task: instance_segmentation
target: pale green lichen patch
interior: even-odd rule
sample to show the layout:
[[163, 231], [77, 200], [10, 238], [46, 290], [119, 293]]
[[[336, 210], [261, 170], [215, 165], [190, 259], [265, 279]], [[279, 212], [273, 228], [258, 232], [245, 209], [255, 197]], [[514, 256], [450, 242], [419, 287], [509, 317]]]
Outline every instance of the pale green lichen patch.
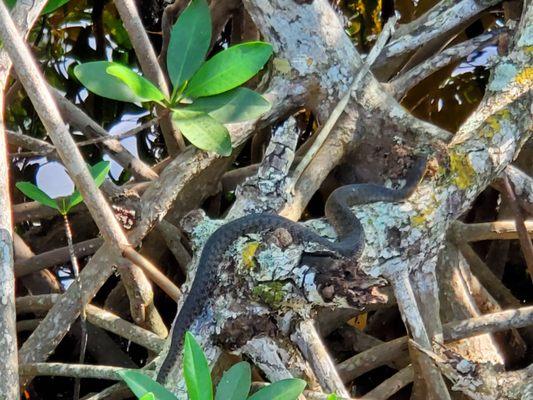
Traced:
[[463, 190], [469, 187], [475, 175], [475, 171], [468, 157], [468, 155], [454, 152], [451, 152], [449, 156], [450, 158], [450, 168], [453, 175], [453, 182], [459, 189]]
[[494, 71], [493, 78], [488, 86], [489, 90], [498, 91], [503, 89], [514, 79], [518, 72], [516, 67], [513, 64], [505, 63], [497, 66]]
[[279, 307], [283, 300], [288, 296], [289, 292], [285, 288], [283, 283], [279, 282], [270, 282], [259, 284], [253, 288], [252, 293], [256, 300], [260, 301], [272, 307]]
[[523, 47], [533, 46], [533, 26], [531, 25], [527, 25], [529, 26], [526, 26], [519, 40], [518, 41], [518, 46]]

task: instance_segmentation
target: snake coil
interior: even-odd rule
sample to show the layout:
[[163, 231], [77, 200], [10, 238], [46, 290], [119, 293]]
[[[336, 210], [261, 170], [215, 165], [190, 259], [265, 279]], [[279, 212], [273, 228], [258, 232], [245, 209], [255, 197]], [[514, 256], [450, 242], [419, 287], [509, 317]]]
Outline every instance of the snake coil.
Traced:
[[328, 197], [325, 207], [325, 215], [337, 233], [339, 240], [335, 242], [327, 240], [305, 226], [277, 215], [267, 214], [251, 214], [229, 222], [222, 226], [211, 235], [203, 248], [194, 280], [187, 296], [173, 323], [170, 347], [157, 376], [157, 381], [164, 384], [172, 370], [176, 367], [182, 347], [182, 342], [186, 331], [201, 313], [217, 283], [217, 267], [223, 260], [224, 253], [232, 243], [242, 236], [271, 229], [284, 228], [291, 234], [294, 243], [301, 244], [308, 242], [316, 243], [347, 258], [359, 258], [364, 248], [364, 231], [356, 215], [351, 211], [351, 207], [376, 202], [398, 202], [406, 199], [413, 193], [424, 174], [426, 166], [426, 157], [418, 157], [407, 175], [405, 185], [399, 189], [391, 189], [377, 184], [353, 184], [339, 187]]

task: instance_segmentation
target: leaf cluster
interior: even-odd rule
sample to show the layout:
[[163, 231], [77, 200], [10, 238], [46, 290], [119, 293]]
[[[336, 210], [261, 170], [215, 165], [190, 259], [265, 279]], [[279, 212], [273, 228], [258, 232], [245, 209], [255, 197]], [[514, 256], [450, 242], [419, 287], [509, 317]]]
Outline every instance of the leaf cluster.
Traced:
[[[208, 363], [204, 353], [192, 334], [187, 332], [185, 338], [183, 361], [184, 374], [189, 400], [296, 400], [303, 391], [306, 385], [305, 381], [298, 379], [287, 379], [272, 383], [250, 396], [251, 380], [251, 366], [246, 362], [237, 363], [224, 373], [216, 389], [216, 394], [213, 393], [213, 387]], [[118, 373], [137, 397], [142, 400], [178, 400], [172, 393], [148, 376], [136, 370], [126, 370]]]
[[247, 88], [238, 87], [254, 76], [261, 70], [272, 54], [272, 45], [258, 41], [242, 43], [225, 49], [206, 61], [212, 38], [212, 27], [210, 11], [206, 0], [192, 0], [188, 6], [181, 14], [172, 29], [167, 53], [166, 66], [173, 89], [170, 96], [166, 96], [156, 85], [126, 66], [110, 61], [96, 61], [77, 65], [74, 69], [75, 76], [86, 88], [95, 94], [115, 100], [135, 103], [154, 102], [171, 111], [173, 121], [187, 139], [195, 146], [203, 150], [212, 151], [224, 156], [230, 155], [232, 150], [229, 132], [223, 124], [243, 121], [256, 118], [270, 109], [270, 103], [259, 94]]
[[[41, 204], [57, 210], [62, 215], [67, 215], [72, 208], [83, 201], [83, 198], [79, 190], [75, 190], [70, 196], [56, 199], [53, 199], [36, 185], [30, 182], [17, 182], [16, 187], [25, 195], [29, 198], [40, 203]], [[89, 166], [90, 173], [94, 180], [97, 187], [101, 186], [108, 174], [110, 167], [110, 163], [107, 161], [101, 161], [92, 166]]]

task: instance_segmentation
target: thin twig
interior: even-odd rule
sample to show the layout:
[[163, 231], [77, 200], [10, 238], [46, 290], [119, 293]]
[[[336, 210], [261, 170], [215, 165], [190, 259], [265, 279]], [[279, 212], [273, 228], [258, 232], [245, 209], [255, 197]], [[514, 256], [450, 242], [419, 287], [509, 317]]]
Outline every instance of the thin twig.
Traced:
[[[426, 328], [419, 310], [412, 286], [409, 280], [408, 272], [401, 272], [387, 277], [394, 289], [394, 291], [402, 317], [414, 341], [424, 348], [428, 349], [432, 349], [430, 340]], [[427, 357], [421, 355], [418, 360], [420, 367], [420, 371], [426, 383], [426, 387], [431, 398], [442, 400], [450, 399], [450, 395], [441, 374]]]
[[413, 381], [414, 377], [414, 371], [412, 366], [408, 366], [395, 374], [391, 377], [383, 381], [382, 383], [362, 397], [361, 400], [386, 400], [397, 392], [401, 389], [406, 386]]
[[[15, 273], [16, 277], [22, 277], [31, 273], [47, 268], [62, 264], [68, 261], [70, 256], [69, 247], [65, 246], [35, 255], [30, 258], [15, 262]], [[104, 239], [98, 238], [94, 238], [88, 240], [73, 244], [73, 252], [79, 257], [83, 257], [91, 255], [102, 245]]]
[[[20, 374], [28, 376], [54, 376], [73, 377], [79, 380], [81, 378], [86, 378], [112, 380], [118, 381], [122, 379], [118, 374], [119, 371], [127, 371], [130, 369], [117, 367], [75, 364], [53, 363], [33, 363], [31, 364], [20, 364]], [[145, 373], [149, 373], [147, 370]]]
[[406, 92], [431, 75], [442, 68], [467, 56], [476, 50], [496, 40], [497, 36], [503, 32], [503, 29], [496, 29], [478, 36], [474, 38], [450, 47], [435, 55], [404, 73], [386, 85], [396, 98], [400, 98], [404, 96]]
[[82, 110], [67, 99], [61, 92], [49, 85], [48, 86], [63, 117], [68, 124], [81, 132], [87, 137], [97, 137], [106, 138], [102, 145], [107, 154], [126, 170], [130, 171], [134, 177], [140, 180], [154, 180], [158, 178], [158, 174], [153, 171], [149, 166], [129, 152], [122, 144], [91, 118]]
[[[164, 344], [164, 340], [155, 334], [145, 329], [131, 323], [108, 311], [87, 303], [86, 309], [87, 313], [87, 320], [94, 325], [100, 327], [156, 353], [161, 351]], [[45, 312], [51, 309], [60, 299], [59, 295], [54, 294], [50, 295], [26, 296], [16, 298], [17, 313], [33, 312]]]
[[293, 192], [298, 180], [324, 143], [340, 117], [344, 111], [350, 99], [353, 90], [359, 87], [362, 80], [368, 72], [371, 66], [381, 52], [387, 41], [393, 33], [397, 18], [390, 18], [380, 35], [376, 43], [368, 55], [347, 91], [335, 107], [324, 125], [318, 134], [310, 149], [296, 167], [291, 177], [289, 192]]
[[523, 213], [513, 189], [508, 178], [505, 174], [502, 179], [504, 190], [503, 194], [507, 197], [509, 204], [512, 209], [514, 214], [516, 227], [518, 234], [522, 252], [529, 272], [530, 278], [533, 282], [533, 244], [528, 234], [528, 231], [525, 224]]
[[347, 397], [351, 397], [335, 368], [334, 364], [325, 347], [314, 325], [314, 321], [310, 319], [301, 322], [292, 337], [293, 341], [295, 341], [303, 355], [311, 366], [323, 390], [337, 393], [342, 396]]
[[[79, 363], [84, 364], [88, 335], [87, 331], [86, 310], [82, 294], [83, 292], [81, 282], [79, 275], [80, 268], [76, 254], [74, 250], [72, 232], [67, 213], [62, 216], [64, 220], [65, 234], [66, 234], [70, 260], [75, 282], [78, 286], [79, 294], [80, 320], [81, 333], [79, 355]], [[74, 392], [73, 396], [74, 400], [78, 400], [80, 396], [81, 380], [77, 378], [74, 383]]]
[[[466, 224], [460, 221], [454, 221], [451, 225], [449, 232], [454, 242], [458, 243], [463, 242], [472, 242], [490, 240], [509, 240], [518, 238], [518, 234], [516, 229], [516, 225], [514, 221], [499, 221], [483, 223], [476, 223]], [[524, 221], [528, 235], [533, 235], [533, 220]]]

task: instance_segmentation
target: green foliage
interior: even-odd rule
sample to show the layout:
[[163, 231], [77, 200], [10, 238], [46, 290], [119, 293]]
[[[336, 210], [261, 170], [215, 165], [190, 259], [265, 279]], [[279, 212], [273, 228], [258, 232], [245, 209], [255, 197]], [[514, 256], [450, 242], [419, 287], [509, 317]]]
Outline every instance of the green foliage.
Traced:
[[223, 375], [217, 387], [215, 400], [246, 400], [250, 391], [251, 383], [251, 370], [250, 365], [246, 362], [241, 362], [234, 365], [227, 371]]
[[[94, 180], [97, 187], [101, 186], [105, 180], [107, 176], [110, 169], [110, 163], [107, 161], [101, 161], [93, 166], [89, 166], [89, 170]], [[65, 210], [65, 215], [71, 209], [75, 206], [83, 201], [81, 193], [77, 189], [69, 196]]]
[[206, 113], [195, 111], [191, 111], [184, 109], [175, 109], [172, 115], [174, 121], [182, 133], [193, 145], [204, 150], [213, 151], [223, 156], [229, 156], [232, 150], [231, 145], [231, 141], [229, 133], [226, 127]]
[[49, 0], [46, 5], [43, 9], [41, 14], [46, 14], [51, 13], [55, 11], [70, 1], [68, 0]]
[[156, 400], [154, 393], [150, 392], [142, 396], [139, 400]]
[[333, 394], [328, 395], [327, 399], [325, 400], [337, 400], [339, 399], [337, 395], [333, 393]]
[[118, 374], [125, 382], [134, 394], [140, 399], [151, 392], [156, 400], [176, 400], [176, 397], [169, 391], [150, 377], [139, 371], [133, 370], [127, 370], [125, 371], [119, 371]]
[[136, 103], [146, 101], [144, 98], [140, 97], [123, 81], [115, 76], [111, 75], [107, 72], [107, 68], [121, 64], [105, 61], [96, 61], [77, 65], [74, 69], [74, 74], [81, 83], [90, 91], [100, 96], [120, 101]]
[[154, 102], [172, 110], [172, 118], [185, 137], [195, 146], [203, 150], [215, 152], [223, 156], [229, 156], [231, 152], [231, 142], [228, 130], [221, 124], [255, 119], [270, 109], [270, 103], [260, 95], [251, 90], [237, 87], [250, 79], [261, 70], [272, 54], [272, 45], [262, 42], [249, 42], [229, 47], [205, 62], [205, 58], [210, 46], [212, 33], [210, 12], [206, 0], [192, 0], [173, 26], [167, 56], [167, 68], [173, 87], [172, 95], [168, 98], [152, 83], [127, 67], [114, 62], [104, 61], [91, 62], [79, 65], [74, 68], [74, 75], [89, 90], [97, 95], [120, 101], [137, 103]]
[[15, 186], [27, 197], [44, 205], [54, 209], [59, 210], [59, 207], [55, 200], [49, 196], [43, 191], [31, 182], [17, 182]]
[[231, 123], [244, 121], [259, 117], [270, 109], [270, 103], [262, 96], [250, 89], [241, 87], [218, 95], [207, 97], [199, 98], [192, 104], [185, 107], [188, 110], [205, 112], [221, 123]]
[[233, 46], [217, 54], [202, 65], [192, 78], [184, 93], [185, 96], [194, 98], [210, 96], [222, 93], [232, 89], [244, 83], [257, 74], [272, 54], [272, 45], [262, 42], [249, 42]]
[[[68, 198], [53, 199], [31, 182], [19, 182], [15, 185], [21, 192], [31, 199], [51, 208], [58, 210], [60, 214], [65, 215], [76, 205], [82, 202], [83, 200], [81, 193], [76, 189]], [[94, 180], [97, 187], [101, 186], [105, 179], [110, 169], [110, 163], [107, 161], [101, 161], [93, 166], [89, 166], [89, 170]]]
[[213, 400], [213, 390], [210, 372], [207, 360], [201, 348], [190, 332], [186, 332], [184, 348], [183, 361], [184, 376], [190, 400]]
[[205, 60], [206, 55], [210, 45], [212, 28], [210, 12], [206, 0], [192, 0], [189, 6], [183, 11], [172, 29], [167, 55], [167, 68], [170, 78], [175, 90], [179, 89], [185, 81], [189, 80], [202, 64]]
[[303, 391], [306, 385], [306, 382], [300, 379], [296, 379], [287, 379], [275, 382], [263, 388], [250, 397], [249, 400], [296, 400]]
[[165, 99], [164, 95], [156, 86], [146, 79], [123, 65], [114, 63], [114, 64], [106, 68], [107, 73], [118, 78], [129, 87], [134, 94], [142, 101], [152, 101], [159, 102]]
[[[287, 379], [268, 385], [248, 398], [251, 385], [251, 369], [249, 363], [241, 362], [236, 364], [223, 374], [222, 378], [217, 387], [215, 400], [296, 400], [303, 391], [306, 385], [305, 381], [298, 379]], [[209, 367], [204, 353], [192, 334], [187, 331], [185, 338], [183, 362], [184, 376], [187, 388], [189, 400], [213, 400], [213, 390]], [[144, 397], [151, 393], [154, 395], [153, 400], [178, 400], [175, 396], [148, 376], [136, 370], [128, 370], [119, 374], [136, 396], [142, 400], [148, 400], [153, 398]], [[336, 396], [332, 398], [327, 400], [336, 400]]]

